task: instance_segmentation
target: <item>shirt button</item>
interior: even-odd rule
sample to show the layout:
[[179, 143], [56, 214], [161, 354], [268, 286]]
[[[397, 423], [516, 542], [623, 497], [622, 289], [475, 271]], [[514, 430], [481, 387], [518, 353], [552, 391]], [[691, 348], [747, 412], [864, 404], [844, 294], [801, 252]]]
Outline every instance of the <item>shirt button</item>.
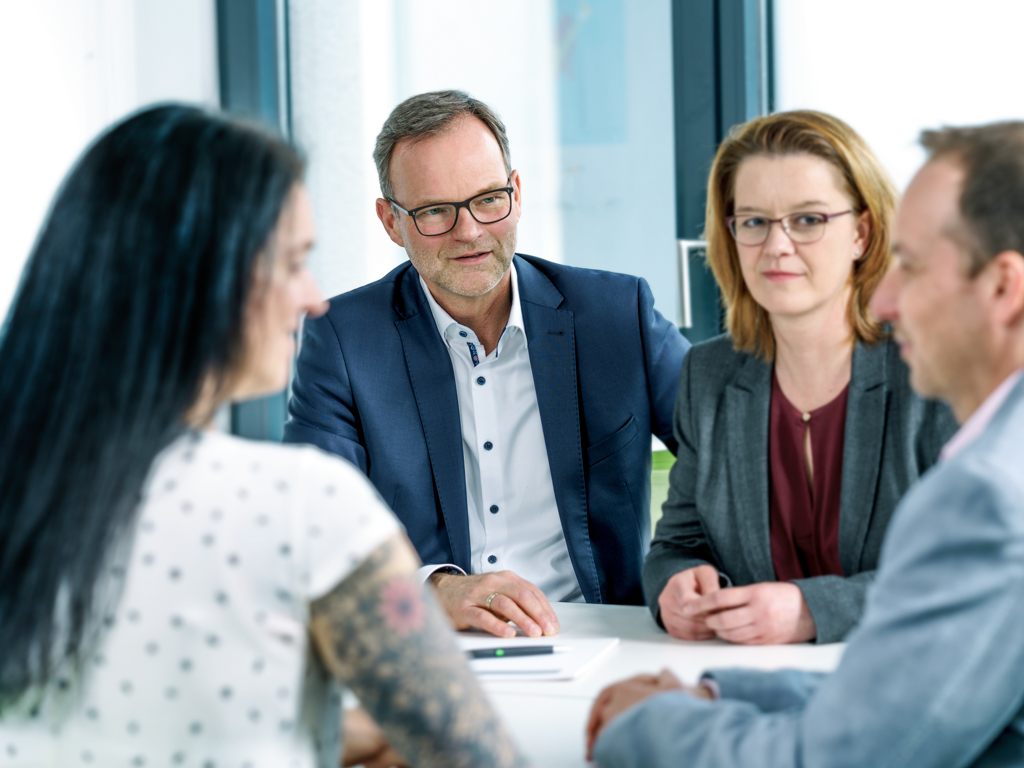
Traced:
[[489, 509], [489, 511], [493, 514], [495, 514], [499, 512], [499, 507], [496, 505], [491, 505]]
[[483, 444], [484, 449], [489, 451], [493, 448], [493, 444], [489, 441], [488, 441]]
[[491, 564], [495, 564], [497, 561], [497, 557], [493, 555], [492, 555], [488, 557], [488, 562]]
[[479, 385], [483, 385], [486, 381], [485, 377], [481, 376], [476, 379], [476, 383]]
[[464, 338], [468, 336], [467, 332], [463, 331], [459, 331], [459, 335]]

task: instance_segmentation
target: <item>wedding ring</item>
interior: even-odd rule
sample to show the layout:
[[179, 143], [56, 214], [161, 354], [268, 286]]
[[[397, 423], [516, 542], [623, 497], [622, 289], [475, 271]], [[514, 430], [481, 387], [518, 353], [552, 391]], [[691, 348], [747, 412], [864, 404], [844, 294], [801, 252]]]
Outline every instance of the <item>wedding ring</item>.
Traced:
[[499, 593], [495, 592], [488, 597], [485, 602], [485, 608], [490, 611], [490, 606], [493, 599], [498, 596]]

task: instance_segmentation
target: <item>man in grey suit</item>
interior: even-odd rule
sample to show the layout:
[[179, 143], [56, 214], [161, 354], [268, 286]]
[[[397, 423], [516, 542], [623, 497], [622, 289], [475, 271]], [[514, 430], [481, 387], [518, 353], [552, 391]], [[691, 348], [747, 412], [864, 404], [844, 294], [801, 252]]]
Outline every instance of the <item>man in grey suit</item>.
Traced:
[[588, 745], [600, 766], [885, 766], [1004, 766], [1024, 764], [1024, 380], [1024, 122], [923, 133], [922, 142], [932, 156], [909, 185], [895, 225], [898, 264], [874, 296], [873, 310], [892, 324], [916, 392], [948, 401], [962, 427], [944, 448], [940, 463], [907, 494], [891, 524], [861, 624], [851, 635], [840, 667], [831, 674], [711, 670], [696, 687], [683, 686], [671, 673], [638, 677], [609, 687], [597, 698], [588, 727]]

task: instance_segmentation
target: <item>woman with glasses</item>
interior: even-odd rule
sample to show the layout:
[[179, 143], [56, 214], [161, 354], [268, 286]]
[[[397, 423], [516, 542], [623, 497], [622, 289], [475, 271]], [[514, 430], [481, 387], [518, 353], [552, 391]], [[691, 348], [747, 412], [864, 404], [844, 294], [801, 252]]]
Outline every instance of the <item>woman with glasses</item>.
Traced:
[[844, 122], [820, 112], [800, 111], [762, 117], [735, 128], [719, 148], [710, 173], [706, 224], [707, 258], [721, 291], [728, 334], [695, 346], [685, 358], [674, 419], [680, 452], [670, 475], [670, 492], [643, 571], [645, 595], [654, 615], [673, 636], [691, 640], [714, 638], [749, 644], [840, 641], [858, 621], [892, 512], [908, 486], [933, 464], [956, 426], [946, 406], [922, 400], [912, 393], [897, 344], [868, 312], [869, 300], [891, 263], [891, 228], [897, 193], [883, 168], [862, 139]]
[[[340, 681], [352, 689], [401, 754], [417, 766], [517, 766], [525, 763], [491, 708], [456, 645], [450, 625], [417, 579], [418, 559], [391, 513], [357, 469], [314, 448], [245, 441], [209, 428], [222, 404], [281, 391], [288, 381], [301, 316], [327, 310], [305, 260], [316, 236], [300, 160], [290, 147], [260, 131], [193, 108], [167, 105], [143, 112], [114, 127], [87, 151], [62, 186], [35, 247], [0, 342], [0, 763], [6, 766], [269, 766], [339, 766]], [[381, 741], [367, 739], [366, 765], [400, 764]]]

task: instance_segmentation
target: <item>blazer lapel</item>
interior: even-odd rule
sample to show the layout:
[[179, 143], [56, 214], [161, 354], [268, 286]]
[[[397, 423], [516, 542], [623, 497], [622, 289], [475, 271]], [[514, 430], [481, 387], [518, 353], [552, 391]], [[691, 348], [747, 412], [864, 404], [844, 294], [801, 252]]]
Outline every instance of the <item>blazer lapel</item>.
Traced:
[[538, 405], [558, 510], [569, 553], [580, 587], [587, 602], [602, 602], [596, 563], [590, 541], [580, 426], [573, 312], [559, 307], [564, 298], [547, 277], [519, 256], [515, 260], [521, 306]]
[[769, 505], [768, 437], [772, 366], [749, 355], [743, 367], [726, 390], [724, 406], [727, 414], [727, 444], [731, 447], [727, 458], [733, 508], [729, 511], [732, 525], [754, 581], [774, 581], [775, 575], [770, 546]]
[[880, 470], [880, 460], [884, 440], [887, 385], [886, 355], [887, 341], [870, 346], [858, 342], [854, 350], [845, 426], [840, 500], [839, 549], [840, 563], [846, 575], [858, 572], [866, 535], [870, 522]]
[[430, 462], [434, 482], [455, 564], [471, 573], [468, 513], [460, 412], [454, 372], [448, 351], [440, 336], [418, 280], [418, 273], [411, 266], [403, 275], [394, 307], [401, 318], [394, 323], [400, 336], [409, 376], [420, 418]]

